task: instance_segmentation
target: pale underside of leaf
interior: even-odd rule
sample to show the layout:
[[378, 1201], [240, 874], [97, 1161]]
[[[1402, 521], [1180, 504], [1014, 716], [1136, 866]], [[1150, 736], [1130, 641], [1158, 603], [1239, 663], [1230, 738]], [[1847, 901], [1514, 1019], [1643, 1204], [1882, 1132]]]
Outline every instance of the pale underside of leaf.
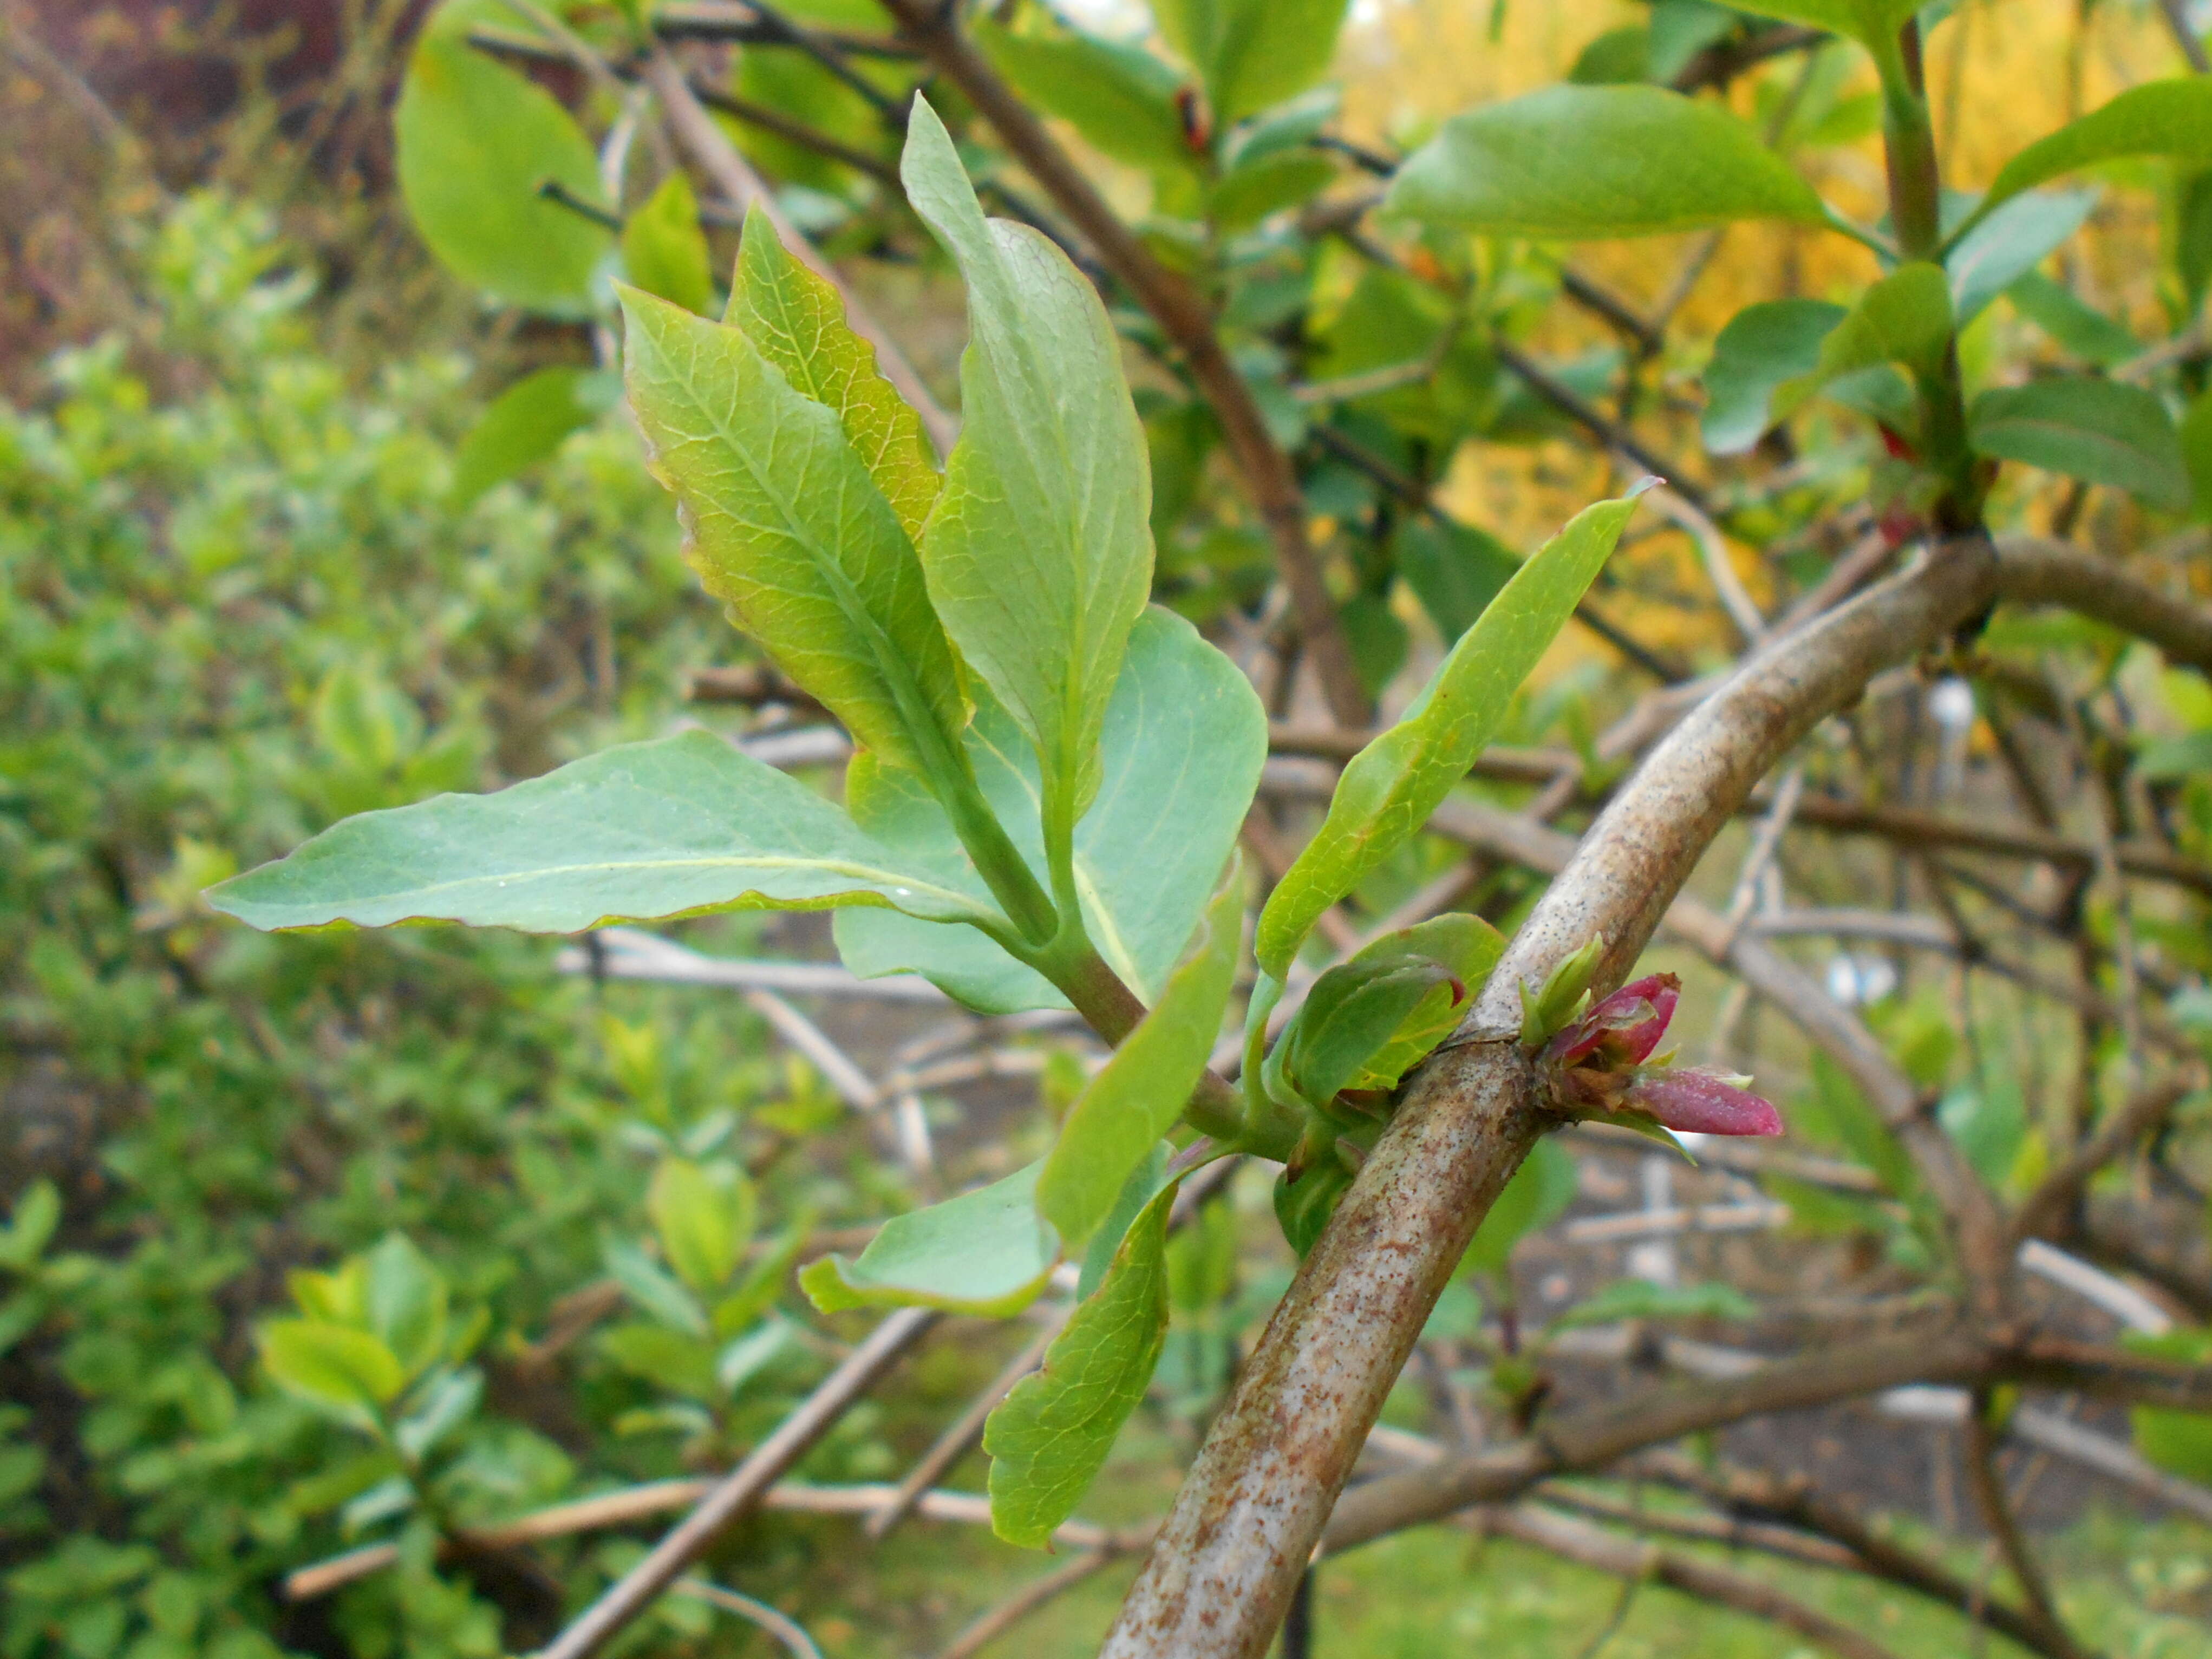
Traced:
[[863, 1306], [923, 1306], [989, 1316], [1006, 1316], [1030, 1303], [1044, 1288], [1060, 1256], [1059, 1240], [1035, 1208], [1036, 1183], [1043, 1164], [1039, 1161], [986, 1187], [887, 1222], [855, 1261], [834, 1254], [811, 1263], [800, 1275], [801, 1285], [824, 1313]]
[[[1075, 831], [1073, 865], [1086, 927], [1108, 963], [1147, 1002], [1158, 995], [1234, 843], [1266, 757], [1266, 714], [1243, 674], [1186, 622], [1155, 606], [1137, 624], [1102, 727], [1102, 785]], [[975, 930], [916, 923], [896, 915], [851, 912], [840, 917], [836, 936], [848, 966], [863, 975], [921, 970], [969, 1006], [994, 1013], [1066, 1005], [1049, 983]], [[855, 817], [878, 839], [909, 850], [945, 884], [981, 896], [983, 890], [941, 810], [912, 775], [878, 767], [863, 756], [848, 771], [847, 801]], [[983, 688], [966, 744], [983, 794], [1040, 878], [1044, 872], [1038, 768], [1023, 734]]]
[[452, 795], [350, 818], [313, 838], [289, 857], [211, 889], [210, 903], [258, 928], [280, 929], [441, 921], [568, 933], [606, 924], [743, 908], [817, 908], [854, 903], [901, 906], [933, 917], [989, 920], [993, 913], [970, 895], [948, 889], [861, 832], [838, 807], [709, 733], [696, 732], [614, 749], [491, 795]]

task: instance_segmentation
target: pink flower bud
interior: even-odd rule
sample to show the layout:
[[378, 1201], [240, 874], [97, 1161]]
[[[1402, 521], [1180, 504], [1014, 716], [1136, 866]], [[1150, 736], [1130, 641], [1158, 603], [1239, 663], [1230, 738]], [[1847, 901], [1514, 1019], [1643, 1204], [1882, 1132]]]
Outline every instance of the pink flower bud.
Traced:
[[1632, 982], [1608, 995], [1552, 1040], [1549, 1056], [1559, 1066], [1571, 1067], [1604, 1048], [1601, 1060], [1607, 1068], [1641, 1063], [1656, 1050], [1668, 1027], [1679, 1000], [1680, 980], [1673, 974], [1660, 974]]
[[1661, 1070], [1639, 1076], [1625, 1092], [1624, 1105], [1647, 1113], [1671, 1130], [1733, 1136], [1772, 1136], [1783, 1133], [1783, 1123], [1774, 1104], [1738, 1085], [1750, 1079], [1726, 1075], [1705, 1067]]

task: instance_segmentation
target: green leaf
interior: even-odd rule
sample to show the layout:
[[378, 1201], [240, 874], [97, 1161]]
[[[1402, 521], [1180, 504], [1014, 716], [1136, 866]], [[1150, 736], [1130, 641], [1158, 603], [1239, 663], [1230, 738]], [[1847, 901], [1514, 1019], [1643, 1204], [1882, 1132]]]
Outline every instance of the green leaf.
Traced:
[[1951, 283], [1953, 310], [1961, 330], [1996, 297], [2079, 230], [2095, 204], [2099, 192], [2094, 189], [2025, 194], [2002, 206], [1952, 246], [1942, 260]]
[[[1103, 784], [1076, 831], [1074, 864], [1088, 933], [1107, 961], [1141, 999], [1156, 1000], [1200, 917], [1243, 821], [1266, 755], [1266, 714], [1242, 672], [1186, 622], [1155, 606], [1138, 623], [1102, 729]], [[965, 1005], [989, 1013], [1066, 1006], [1054, 988], [979, 933], [854, 909], [840, 915], [835, 934], [846, 964], [862, 977], [920, 970]], [[939, 805], [918, 782], [858, 757], [848, 771], [847, 803], [860, 823], [948, 888], [980, 897], [983, 890]], [[982, 689], [967, 745], [984, 796], [1034, 870], [1044, 869], [1036, 759], [1013, 722]]]
[[1468, 1000], [1479, 994], [1504, 951], [1505, 941], [1498, 931], [1481, 918], [1463, 913], [1449, 913], [1384, 937], [1358, 954], [1362, 957], [1393, 952], [1432, 960], [1445, 969], [1463, 989], [1456, 998], [1449, 985], [1438, 986], [1411, 1011], [1382, 1045], [1370, 1054], [1347, 1086], [1357, 1088], [1395, 1088], [1404, 1075], [1455, 1029]]
[[1471, 1242], [1461, 1264], [1461, 1272], [1500, 1272], [1506, 1267], [1515, 1244], [1523, 1236], [1549, 1224], [1571, 1205], [1577, 1188], [1577, 1166], [1571, 1155], [1552, 1139], [1540, 1139], [1498, 1196]]
[[[2138, 1407], [2130, 1413], [2136, 1448], [2151, 1462], [2173, 1474], [2200, 1482], [2212, 1482], [2212, 1413], [2192, 1413]], [[2124, 1333], [2120, 1340], [2129, 1351], [2152, 1358], [2196, 1365], [2212, 1364], [2212, 1331], [2185, 1328], [2158, 1334]]]
[[2177, 736], [2154, 739], [2143, 744], [2133, 768], [2136, 775], [2148, 781], [2170, 781], [2198, 775], [2212, 775], [2212, 731], [2197, 731]]
[[361, 1412], [390, 1402], [404, 1389], [407, 1379], [400, 1361], [386, 1344], [367, 1331], [306, 1319], [280, 1319], [263, 1324], [256, 1334], [263, 1363], [271, 1378], [288, 1390], [318, 1403]]
[[573, 366], [558, 365], [534, 371], [506, 388], [485, 410], [463, 441], [455, 460], [452, 498], [456, 507], [467, 506], [490, 489], [554, 454], [569, 434], [591, 424], [618, 399], [619, 383], [611, 374]]
[[599, 1332], [595, 1344], [608, 1358], [623, 1370], [689, 1399], [709, 1400], [717, 1397], [714, 1370], [716, 1349], [702, 1338], [661, 1325], [629, 1322]]
[[1147, 603], [1152, 568], [1149, 470], [1145, 438], [1121, 369], [1119, 342], [1095, 289], [1048, 239], [1028, 227], [985, 219], [945, 130], [925, 100], [915, 100], [901, 170], [912, 204], [960, 265], [967, 283], [970, 339], [962, 359], [963, 426], [921, 550], [931, 599], [965, 662], [990, 686], [1039, 750], [1048, 845], [1061, 844], [1097, 785], [1099, 732], [1131, 629]]
[[596, 155], [588, 139], [558, 102], [532, 82], [470, 46], [458, 28], [425, 27], [411, 58], [394, 118], [398, 181], [415, 224], [434, 255], [459, 277], [513, 305], [562, 316], [581, 316], [590, 310], [592, 278], [613, 240], [606, 228], [540, 196], [540, 185], [553, 180], [586, 202], [600, 200]]
[[2160, 154], [2199, 159], [2212, 153], [2212, 77], [2194, 76], [2148, 82], [2123, 92], [2104, 106], [2028, 146], [2004, 165], [1981, 204], [1954, 235], [1954, 243], [2008, 199], [2051, 179], [2086, 167], [2127, 157]]
[[1270, 1096], [1287, 1105], [1299, 1101], [1322, 1109], [1351, 1083], [1407, 1020], [1437, 993], [1451, 998], [1450, 976], [1442, 965], [1419, 957], [1393, 954], [1376, 958], [1348, 961], [1328, 970], [1315, 981], [1305, 1002], [1268, 1055], [1262, 1077]]
[[1155, 1004], [1109, 1058], [1071, 1108], [1036, 1186], [1039, 1211], [1072, 1245], [1087, 1239], [1108, 1216], [1127, 1179], [1178, 1120], [1219, 1033], [1242, 942], [1244, 887], [1241, 860], [1232, 857], [1211, 905]]
[[438, 920], [542, 933], [572, 933], [609, 923], [749, 908], [818, 908], [852, 903], [895, 905], [937, 920], [990, 919], [978, 899], [935, 884], [913, 863], [871, 840], [836, 805], [710, 733], [696, 731], [609, 750], [491, 795], [445, 795], [416, 805], [362, 814], [321, 833], [289, 856], [209, 890], [210, 903], [259, 929], [289, 929]]
[[393, 1231], [367, 1254], [363, 1298], [367, 1327], [398, 1360], [408, 1378], [416, 1376], [445, 1354], [447, 1333], [447, 1287], [442, 1276], [416, 1246], [403, 1234]]
[[483, 1390], [484, 1379], [482, 1371], [471, 1367], [445, 1372], [425, 1388], [419, 1408], [393, 1427], [393, 1443], [405, 1457], [419, 1461], [477, 1410]]
[[2163, 402], [2144, 388], [2108, 380], [2067, 377], [2036, 380], [2020, 387], [1991, 389], [1977, 398], [1969, 415], [1971, 442], [1978, 452], [2127, 491], [2174, 512], [2186, 510], [2191, 501], [2191, 481], [2179, 437]]
[[[1200, 158], [1187, 137], [1176, 97], [1185, 81], [1175, 69], [1144, 48], [1052, 25], [1016, 33], [980, 14], [971, 25], [973, 38], [995, 67], [1031, 105], [1073, 125], [1091, 145], [1113, 159], [1153, 173], [1194, 173]], [[1036, 19], [1042, 9], [1034, 9], [1026, 15]]]
[[825, 1314], [864, 1306], [924, 1306], [995, 1317], [1016, 1313], [1042, 1291], [1060, 1256], [1060, 1241], [1036, 1211], [1036, 1188], [1044, 1163], [1041, 1159], [990, 1185], [888, 1221], [854, 1262], [834, 1254], [810, 1264], [799, 1275], [801, 1288]]
[[1561, 85], [1455, 115], [1400, 168], [1385, 199], [1389, 213], [1484, 233], [1564, 240], [1670, 234], [1762, 217], [1825, 224], [1827, 214], [1817, 193], [1784, 161], [1764, 147], [1753, 130], [1719, 107], [1653, 87]]
[[1172, 1185], [1153, 1198], [1127, 1234], [1097, 1291], [1078, 1307], [1066, 1326], [1048, 1347], [1039, 1371], [1018, 1382], [988, 1419], [982, 1446], [992, 1460], [989, 1485], [994, 1531], [1005, 1541], [1025, 1547], [1045, 1547], [1055, 1528], [1071, 1515], [1102, 1468], [1122, 1425], [1141, 1401], [1164, 1344], [1169, 1314], [1165, 1230], [1176, 1189]]
[[1324, 155], [1290, 153], [1265, 155], [1231, 172], [1206, 193], [1206, 211], [1218, 234], [1233, 237], [1254, 228], [1273, 214], [1305, 203], [1332, 182], [1337, 173], [1336, 165]]
[[1954, 331], [1948, 285], [1942, 269], [1930, 262], [1913, 262], [1901, 265], [1866, 289], [1849, 313], [1823, 337], [1814, 368], [1775, 387], [1772, 401], [1776, 419], [1791, 414], [1820, 389], [1846, 377], [1889, 364], [1900, 364], [1924, 379], [1938, 376]]
[[709, 1320], [698, 1298], [633, 1243], [610, 1242], [603, 1249], [603, 1259], [609, 1274], [634, 1305], [668, 1328], [702, 1338], [709, 1330]]
[[1076, 1293], [1079, 1302], [1087, 1299], [1103, 1280], [1129, 1229], [1152, 1199], [1167, 1182], [1167, 1168], [1176, 1149], [1164, 1139], [1154, 1145], [1135, 1170], [1128, 1176], [1107, 1217], [1091, 1236], [1081, 1263]]
[[927, 771], [933, 763], [953, 764], [968, 712], [951, 645], [932, 610], [921, 566], [902, 525], [831, 410], [799, 392], [738, 328], [714, 323], [635, 290], [624, 290], [626, 383], [658, 477], [678, 496], [687, 529], [687, 556], [708, 587], [796, 681], [838, 715], [858, 741], [896, 764]]
[[37, 1262], [55, 1232], [62, 1215], [62, 1206], [58, 1189], [52, 1180], [41, 1176], [27, 1186], [15, 1200], [7, 1228], [0, 1231], [0, 1267], [19, 1273], [27, 1272]]
[[2006, 290], [2006, 296], [2014, 308], [2069, 355], [2100, 368], [2113, 367], [2141, 353], [2143, 346], [2129, 328], [2081, 301], [2071, 289], [2056, 279], [2039, 271], [2029, 271], [2014, 282]]
[[1431, 811], [1462, 778], [1503, 720], [1518, 687], [1549, 646], [1614, 545], [1635, 506], [1633, 495], [1588, 507], [1527, 561], [1449, 653], [1401, 722], [1370, 742], [1345, 769], [1322, 825], [1274, 889], [1261, 917], [1256, 951], [1262, 971], [1281, 980], [1320, 915], [1423, 827]]
[[1703, 378], [1708, 400], [1700, 424], [1707, 448], [1716, 454], [1739, 454], [1753, 448], [1773, 422], [1771, 410], [1776, 392], [1785, 382], [1814, 373], [1819, 363], [1821, 343], [1847, 314], [1843, 307], [1808, 299], [1758, 302], [1738, 312], [1721, 331]]
[[1469, 628], [1519, 568], [1519, 560], [1500, 540], [1481, 528], [1419, 515], [1403, 519], [1392, 544], [1398, 571], [1436, 624], [1448, 647]]
[[2191, 479], [2194, 516], [2200, 520], [2212, 519], [2212, 388], [2199, 393], [2183, 416], [2179, 431], [2185, 462]]
[[1735, 9], [1824, 29], [1879, 49], [1885, 45], [1893, 48], [1902, 26], [1919, 9], [1922, 0], [1754, 0]]
[[1305, 90], [1328, 71], [1349, 0], [1158, 0], [1152, 9], [1164, 39], [1201, 74], [1218, 131]]
[[1664, 1285], [1644, 1279], [1621, 1279], [1605, 1285], [1551, 1322], [1550, 1331], [1632, 1320], [1692, 1318], [1747, 1321], [1757, 1316], [1757, 1306], [1742, 1291], [1726, 1283], [1714, 1282], [1685, 1285]]
[[684, 1284], [702, 1297], [722, 1290], [752, 1233], [755, 1199], [751, 1184], [734, 1164], [721, 1164], [709, 1170], [684, 1158], [668, 1158], [657, 1169], [646, 1200], [666, 1259]]
[[876, 369], [875, 347], [849, 327], [838, 289], [791, 253], [757, 206], [746, 216], [726, 321], [736, 327], [799, 393], [831, 410], [879, 492], [888, 500], [910, 540], [918, 541], [939, 486], [919, 416]]
[[696, 198], [687, 176], [680, 167], [672, 169], [651, 197], [624, 223], [620, 243], [627, 278], [634, 286], [690, 312], [703, 315], [710, 313], [715, 299], [709, 251], [700, 222]]

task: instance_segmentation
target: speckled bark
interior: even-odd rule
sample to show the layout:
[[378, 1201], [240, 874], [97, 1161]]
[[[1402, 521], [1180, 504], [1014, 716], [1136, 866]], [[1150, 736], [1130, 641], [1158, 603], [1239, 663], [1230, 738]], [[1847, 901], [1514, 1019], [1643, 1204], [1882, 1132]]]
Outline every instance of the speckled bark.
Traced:
[[1958, 542], [1759, 653], [1677, 727], [1615, 798], [1514, 940], [1458, 1040], [1419, 1072], [1393, 1124], [1303, 1267], [1212, 1430], [1103, 1650], [1112, 1659], [1255, 1659], [1264, 1652], [1382, 1401], [1476, 1225], [1543, 1127], [1528, 1064], [1509, 1040], [1520, 1019], [1516, 985], [1542, 980], [1559, 960], [1595, 933], [1608, 941], [1596, 977], [1601, 990], [1620, 983], [1706, 846], [1776, 760], [1818, 721], [1854, 701], [1873, 675], [1935, 646], [1992, 599], [1995, 560], [1986, 541]]

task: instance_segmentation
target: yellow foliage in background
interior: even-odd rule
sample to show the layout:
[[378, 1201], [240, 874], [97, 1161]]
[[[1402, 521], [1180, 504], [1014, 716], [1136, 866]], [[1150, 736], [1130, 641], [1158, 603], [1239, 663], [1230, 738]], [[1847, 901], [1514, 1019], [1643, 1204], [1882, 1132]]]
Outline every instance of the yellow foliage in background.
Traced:
[[[2079, 0], [1965, 0], [1928, 42], [1927, 82], [1948, 186], [1978, 190], [2012, 153], [2128, 86], [2183, 70], [2171, 37], [2151, 4], [2080, 5]], [[1607, 30], [1647, 19], [1648, 7], [1607, 0], [1375, 0], [1357, 7], [1340, 55], [1347, 132], [1373, 143], [1416, 143], [1449, 113], [1562, 80], [1585, 45]], [[1689, 471], [1723, 483], [1740, 468], [1704, 457], [1696, 428], [1697, 379], [1716, 331], [1743, 305], [1786, 295], [1845, 299], [1876, 274], [1871, 254], [1840, 234], [1793, 227], [1741, 224], [1729, 228], [1681, 306], [1660, 379], [1671, 417], [1638, 426]], [[1469, 445], [1457, 459], [1442, 498], [1454, 514], [1528, 550], [1591, 498], [1626, 481], [1584, 445], [1558, 442], [1530, 450]], [[2158, 207], [2148, 191], [2107, 188], [2088, 227], [2063, 255], [2069, 278], [2085, 299], [2154, 337], [2172, 325], [2161, 307]], [[1704, 239], [1679, 237], [1582, 246], [1567, 252], [1574, 267], [1644, 309], [1668, 289]], [[1831, 202], [1870, 222], [1881, 213], [1881, 149], [1877, 133], [1850, 146], [1802, 153], [1794, 158]], [[1703, 593], [1709, 586], [1686, 538], [1672, 530], [1646, 534], [1617, 563], [1631, 580], [1678, 592]], [[1734, 645], [1716, 617], [1622, 599], [1620, 615], [1647, 641], [1689, 653]], [[1531, 344], [1545, 356], [1564, 356], [1610, 339], [1602, 325], [1565, 305], [1556, 307]], [[1737, 113], [1753, 118], [1762, 80], [1778, 95], [1804, 68], [1793, 54], [1741, 78], [1729, 94]], [[2020, 522], [2039, 523], [2049, 506], [2019, 489], [1991, 505]], [[1736, 564], [1755, 597], [1765, 598], [1765, 569], [1748, 549], [1736, 548]], [[1860, 56], [1853, 90], [1874, 91], [1873, 70]], [[1598, 647], [1585, 637], [1547, 668]], [[2100, 510], [2124, 517], [2133, 510], [2117, 501]], [[2002, 313], [1990, 326], [2020, 328]]]

